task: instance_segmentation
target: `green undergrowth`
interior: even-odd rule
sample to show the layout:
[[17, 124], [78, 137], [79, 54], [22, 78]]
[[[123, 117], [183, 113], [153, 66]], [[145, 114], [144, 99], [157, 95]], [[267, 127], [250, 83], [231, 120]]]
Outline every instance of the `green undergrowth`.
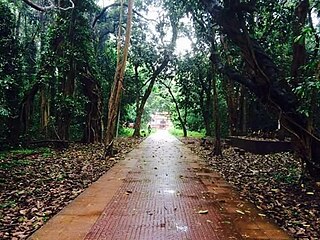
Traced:
[[53, 152], [52, 149], [48, 148], [38, 148], [32, 149], [26, 148], [23, 148], [19, 149], [14, 149], [0, 152], [0, 170], [9, 170], [13, 168], [27, 166], [31, 164], [31, 160], [30, 159], [26, 159], [26, 157], [31, 155], [40, 154], [44, 157], [46, 158], [51, 157], [53, 156]]
[[[201, 138], [205, 136], [204, 132], [191, 131], [187, 131], [187, 135], [188, 137]], [[179, 137], [183, 137], [183, 131], [182, 129], [172, 128], [168, 130], [170, 131], [169, 132], [173, 135]]]
[[131, 137], [133, 135], [134, 129], [132, 128], [120, 128], [119, 131], [119, 136], [124, 137]]
[[[119, 131], [119, 136], [124, 137], [131, 137], [133, 135], [134, 131], [134, 129], [132, 128], [120, 128]], [[141, 133], [140, 131], [141, 136], [145, 136], [146, 135], [147, 137], [148, 133], [148, 129], [147, 128], [145, 129], [141, 129]], [[156, 131], [155, 129], [151, 129], [151, 133], [157, 132]]]

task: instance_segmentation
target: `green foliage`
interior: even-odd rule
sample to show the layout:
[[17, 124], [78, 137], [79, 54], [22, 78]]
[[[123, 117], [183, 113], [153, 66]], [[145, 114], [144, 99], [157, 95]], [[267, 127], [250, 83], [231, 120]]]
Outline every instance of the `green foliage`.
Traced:
[[132, 136], [132, 135], [134, 131], [134, 130], [135, 129], [131, 128], [120, 127], [119, 130], [119, 135], [121, 136], [128, 137]]
[[[203, 130], [199, 132], [197, 131], [188, 131], [188, 137], [190, 137], [201, 138], [205, 136], [205, 134], [204, 130]], [[179, 137], [183, 137], [183, 130], [178, 128], [173, 128], [169, 129], [169, 132], [173, 135]]]
[[274, 173], [273, 175], [276, 180], [281, 183], [288, 183], [293, 184], [298, 182], [300, 178], [301, 174], [301, 169], [296, 167], [290, 166], [289, 167], [285, 169], [287, 170], [284, 172]]
[[0, 160], [3, 159], [10, 157], [13, 157], [17, 155], [22, 156], [20, 155], [24, 155], [41, 154], [48, 155], [48, 156], [53, 154], [53, 153], [52, 149], [46, 147], [43, 147], [39, 148], [32, 149], [28, 148], [21, 148], [13, 149], [5, 151], [0, 152]]

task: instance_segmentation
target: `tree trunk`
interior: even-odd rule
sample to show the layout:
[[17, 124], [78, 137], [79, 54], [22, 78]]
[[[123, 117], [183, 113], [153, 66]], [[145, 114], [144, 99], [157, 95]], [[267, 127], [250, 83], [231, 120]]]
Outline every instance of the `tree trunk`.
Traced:
[[[237, 134], [237, 128], [238, 126], [237, 121], [238, 117], [237, 116], [236, 103], [237, 98], [235, 95], [235, 89], [234, 82], [228, 78], [229, 77], [224, 76], [224, 81], [222, 81], [222, 86], [224, 90], [226, 93], [226, 100], [228, 109], [229, 129], [229, 135], [233, 136]], [[220, 39], [222, 44], [225, 51], [229, 51], [229, 48], [227, 42], [223, 36], [221, 34]], [[227, 56], [227, 62], [230, 67], [232, 64], [232, 60], [231, 55]]]
[[102, 138], [102, 98], [101, 87], [97, 81], [87, 69], [87, 73], [83, 73], [80, 79], [84, 86], [83, 91], [84, 89], [84, 95], [90, 100], [86, 105], [86, 121], [85, 125], [83, 141], [87, 143], [94, 143], [101, 142]]
[[[112, 153], [113, 141], [115, 136], [116, 124], [116, 120], [119, 108], [121, 93], [122, 93], [123, 81], [126, 65], [129, 47], [130, 41], [131, 32], [132, 18], [133, 0], [128, 0], [128, 13], [127, 18], [126, 31], [125, 42], [123, 52], [121, 57], [120, 55], [121, 33], [121, 26], [119, 26], [118, 43], [118, 57], [117, 66], [115, 74], [113, 86], [111, 92], [111, 94], [108, 105], [108, 112], [107, 127], [105, 137], [105, 155], [111, 155]], [[119, 18], [122, 19], [122, 16]]]
[[49, 104], [47, 96], [47, 92], [45, 88], [43, 87], [41, 88], [40, 99], [41, 103], [40, 104], [40, 112], [41, 122], [40, 120], [41, 130], [43, 131], [46, 138], [48, 137], [48, 126], [50, 113], [49, 110]]
[[32, 110], [32, 108], [35, 96], [38, 92], [40, 88], [40, 84], [39, 83], [35, 83], [37, 84], [34, 84], [30, 91], [26, 93], [20, 105], [21, 112], [20, 116], [20, 120], [22, 128], [22, 131], [25, 135], [29, 129], [31, 116]]
[[213, 100], [214, 109], [213, 114], [214, 112], [215, 133], [215, 137], [214, 148], [212, 154], [215, 156], [220, 156], [222, 155], [221, 138], [221, 123], [219, 114], [218, 99], [217, 86], [216, 81], [217, 81], [215, 76], [213, 79]]
[[[199, 77], [199, 81], [201, 85], [201, 88], [199, 96], [200, 100], [199, 101], [202, 115], [204, 123], [206, 134], [206, 136], [213, 136], [212, 123], [212, 98], [211, 94], [212, 86], [211, 86], [212, 81], [208, 75], [208, 79], [204, 79], [202, 75], [200, 73]], [[202, 69], [198, 69], [199, 73]]]
[[[217, 156], [222, 156], [221, 141], [221, 123], [219, 111], [219, 103], [217, 87], [217, 76], [215, 76], [216, 71], [215, 68], [214, 60], [211, 56], [210, 61], [211, 59], [212, 77], [213, 99], [213, 113], [214, 127], [215, 137], [212, 155]], [[215, 38], [215, 37], [212, 38], [211, 49], [211, 55], [214, 55], [216, 51]]]
[[14, 146], [18, 144], [19, 140], [21, 127], [19, 106], [19, 100], [18, 98], [20, 90], [17, 83], [13, 83], [5, 92], [6, 100], [10, 110], [9, 118], [8, 116], [7, 121], [7, 126], [8, 130], [7, 135], [7, 140], [9, 144]]
[[64, 76], [63, 77], [61, 88], [62, 89], [63, 97], [62, 109], [58, 112], [57, 118], [58, 128], [58, 135], [61, 141], [62, 140], [69, 140], [70, 129], [71, 121], [71, 110], [69, 104], [70, 99], [72, 100], [74, 96], [75, 80], [76, 66], [73, 59], [70, 59], [70, 64], [69, 62], [70, 69], [68, 73]]
[[[140, 115], [139, 111], [140, 105], [140, 93], [141, 89], [139, 77], [139, 65], [137, 64], [135, 64], [134, 68], [136, 88], [136, 103], [135, 101], [136, 107], [135, 112], [136, 116], [135, 123], [138, 118], [136, 117]], [[141, 120], [140, 118], [139, 127], [139, 134], [140, 132]], [[134, 132], [136, 129], [135, 124], [134, 125]], [[134, 134], [132, 135], [135, 135], [135, 131]]]
[[240, 125], [240, 134], [242, 135], [246, 135], [247, 133], [247, 102], [246, 91], [244, 87], [245, 86], [241, 86], [240, 93], [239, 116], [240, 116], [239, 121], [240, 119], [239, 127]]
[[298, 87], [301, 82], [301, 68], [306, 62], [306, 57], [305, 38], [302, 34], [303, 27], [304, 27], [307, 16], [309, 9], [309, 1], [307, 0], [303, 0], [298, 3], [296, 8], [295, 11], [296, 18], [294, 22], [293, 29], [294, 36], [296, 39], [293, 44], [293, 59], [291, 67], [291, 74], [292, 78], [291, 82], [293, 86]]

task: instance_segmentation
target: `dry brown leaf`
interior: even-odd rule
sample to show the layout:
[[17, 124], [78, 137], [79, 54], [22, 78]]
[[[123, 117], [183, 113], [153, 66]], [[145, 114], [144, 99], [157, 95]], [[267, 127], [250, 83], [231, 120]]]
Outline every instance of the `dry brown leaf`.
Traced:
[[197, 212], [200, 214], [208, 214], [208, 210], [201, 210]]

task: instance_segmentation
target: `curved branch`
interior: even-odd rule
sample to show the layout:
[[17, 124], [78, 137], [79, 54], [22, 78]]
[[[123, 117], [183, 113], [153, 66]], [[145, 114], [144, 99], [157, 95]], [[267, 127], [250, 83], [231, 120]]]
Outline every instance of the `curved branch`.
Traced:
[[74, 2], [71, 0], [69, 0], [69, 1], [71, 5], [71, 6], [64, 8], [59, 6], [55, 6], [55, 5], [51, 3], [51, 1], [50, 0], [51, 5], [47, 6], [41, 6], [29, 0], [21, 0], [31, 7], [36, 10], [43, 12], [47, 12], [48, 10], [57, 9], [63, 10], [65, 11], [71, 9], [73, 9], [75, 6]]
[[71, 5], [72, 6], [66, 7], [68, 8], [57, 7], [58, 9], [63, 10], [65, 11], [70, 9], [74, 9], [75, 5], [73, 1], [71, 0], [69, 0], [69, 1]]
[[23, 2], [24, 2], [31, 7], [36, 10], [40, 11], [45, 12], [47, 11], [55, 8], [55, 6], [53, 5], [48, 6], [44, 7], [36, 4], [31, 1], [27, 0], [23, 0]]

